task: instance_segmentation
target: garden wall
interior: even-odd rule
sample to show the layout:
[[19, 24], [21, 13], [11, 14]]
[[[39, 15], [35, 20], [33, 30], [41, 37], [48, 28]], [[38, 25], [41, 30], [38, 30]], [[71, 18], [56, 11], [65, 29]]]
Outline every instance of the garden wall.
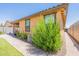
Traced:
[[73, 26], [72, 24], [68, 30], [69, 35], [73, 37], [78, 43], [79, 41], [79, 22], [74, 23]]

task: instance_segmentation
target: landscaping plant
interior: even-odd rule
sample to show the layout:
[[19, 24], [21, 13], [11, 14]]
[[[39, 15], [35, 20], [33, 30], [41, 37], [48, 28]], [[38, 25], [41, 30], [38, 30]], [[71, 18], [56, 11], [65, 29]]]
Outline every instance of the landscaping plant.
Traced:
[[32, 42], [38, 47], [44, 50], [45, 51], [52, 52], [50, 51], [55, 52], [56, 52], [61, 48], [62, 40], [61, 42], [60, 29], [59, 24], [57, 22], [53, 22], [50, 18], [48, 23], [44, 23], [46, 22], [44, 21], [43, 20], [38, 23], [35, 27], [32, 32]]
[[23, 32], [16, 31], [18, 32], [15, 33], [17, 37], [23, 40], [27, 40], [27, 33]]
[[0, 31], [0, 34], [4, 34], [4, 33]]

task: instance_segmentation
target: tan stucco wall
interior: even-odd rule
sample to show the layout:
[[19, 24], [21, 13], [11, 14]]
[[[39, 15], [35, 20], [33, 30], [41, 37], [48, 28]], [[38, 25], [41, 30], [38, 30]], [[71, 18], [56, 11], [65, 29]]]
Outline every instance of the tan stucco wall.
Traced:
[[64, 30], [64, 27], [62, 26], [64, 26], [62, 17], [64, 16], [61, 15], [61, 11], [59, 11], [56, 13], [56, 17], [57, 21], [56, 19], [57, 23], [59, 23], [60, 27], [60, 30]]
[[[65, 23], [66, 21], [65, 22], [66, 19], [64, 15], [61, 14], [64, 13], [60, 11], [66, 11], [63, 9], [59, 9], [58, 11], [57, 9], [56, 16], [56, 20], [60, 25], [60, 29], [63, 30], [64, 30]], [[32, 28], [36, 26], [36, 25], [39, 21], [44, 19], [44, 15], [40, 13], [40, 14], [30, 17], [30, 30], [31, 32]], [[24, 19], [20, 21], [19, 20], [19, 25], [22, 31], [25, 31], [25, 20]], [[53, 14], [53, 13], [52, 12], [52, 14]]]
[[19, 20], [19, 25], [20, 31], [26, 32], [25, 31], [25, 20], [21, 20], [20, 22]]
[[34, 28], [39, 21], [42, 20], [43, 20], [43, 15], [39, 15], [32, 17], [30, 20], [30, 27], [31, 31], [33, 27]]
[[64, 53], [61, 55], [65, 55], [66, 51], [66, 47], [65, 49], [66, 46], [65, 43], [66, 45], [65, 40], [65, 34], [64, 29], [65, 31], [64, 26], [65, 28], [65, 24], [66, 20], [65, 22], [66, 19], [64, 15], [63, 16], [60, 9], [56, 14], [56, 17], [57, 21], [56, 19], [57, 23], [59, 23], [60, 27], [60, 31], [62, 42], [62, 47], [60, 51]]
[[[71, 26], [70, 27], [68, 30], [68, 33], [74, 38], [75, 38], [76, 41], [79, 42], [79, 23], [78, 26], [76, 22], [75, 24], [74, 24]], [[76, 25], [77, 25], [77, 26], [76, 27]]]
[[[60, 25], [60, 29], [63, 30], [64, 30], [65, 23], [66, 21], [64, 20], [66, 20], [65, 16], [61, 14], [61, 10], [57, 12], [56, 15], [56, 20]], [[43, 20], [44, 19], [44, 15], [39, 15], [32, 17], [30, 20], [30, 26], [31, 30], [41, 19]]]

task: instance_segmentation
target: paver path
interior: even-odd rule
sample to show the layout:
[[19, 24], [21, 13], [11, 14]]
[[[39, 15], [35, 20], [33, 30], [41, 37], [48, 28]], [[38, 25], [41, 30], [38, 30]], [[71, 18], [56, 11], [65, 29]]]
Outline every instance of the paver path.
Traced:
[[66, 44], [66, 55], [71, 56], [78, 56], [79, 54], [79, 44], [78, 44], [68, 35], [69, 34], [65, 32], [65, 36]]
[[9, 35], [5, 34], [2, 35], [0, 35], [0, 38], [4, 38], [6, 40], [19, 51], [24, 55], [31, 56], [41, 56], [39, 55], [46, 56], [48, 54], [43, 51], [39, 49], [34, 47], [35, 46], [31, 46], [33, 45], [26, 42], [20, 40]]

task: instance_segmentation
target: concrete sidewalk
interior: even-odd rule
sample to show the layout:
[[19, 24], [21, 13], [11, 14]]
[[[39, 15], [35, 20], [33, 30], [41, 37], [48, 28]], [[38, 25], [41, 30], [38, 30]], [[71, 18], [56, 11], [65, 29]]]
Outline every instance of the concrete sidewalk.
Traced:
[[48, 54], [43, 51], [35, 47], [31, 44], [20, 40], [21, 39], [18, 39], [6, 34], [2, 34], [4, 35], [0, 35], [0, 38], [3, 38], [7, 41], [14, 47], [24, 55], [27, 56], [48, 56], [46, 55]]
[[76, 42], [76, 41], [69, 36], [68, 33], [65, 32], [65, 36], [66, 44], [66, 55], [69, 56], [79, 56], [79, 44], [77, 43]]

